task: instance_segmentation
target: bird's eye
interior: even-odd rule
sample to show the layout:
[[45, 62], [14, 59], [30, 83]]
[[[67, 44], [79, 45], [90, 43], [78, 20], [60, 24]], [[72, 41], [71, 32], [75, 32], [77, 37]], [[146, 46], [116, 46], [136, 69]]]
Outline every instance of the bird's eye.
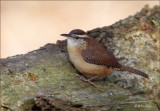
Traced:
[[78, 37], [74, 37], [77, 39], [78, 39]]

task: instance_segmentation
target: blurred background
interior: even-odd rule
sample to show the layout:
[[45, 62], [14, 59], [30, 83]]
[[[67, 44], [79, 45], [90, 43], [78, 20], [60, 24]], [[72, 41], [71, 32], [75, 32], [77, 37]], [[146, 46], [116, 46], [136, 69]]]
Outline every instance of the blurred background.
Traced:
[[61, 40], [66, 39], [60, 36], [61, 33], [67, 33], [74, 29], [78, 28], [87, 31], [95, 28], [100, 27], [111, 25], [116, 22], [122, 19], [126, 18], [130, 15], [132, 15], [139, 11], [148, 3], [151, 8], [155, 5], [159, 5], [159, 0], [155, 1], [1, 1], [1, 58], [4, 58], [18, 54], [24, 54], [30, 51], [37, 49], [42, 46], [48, 43], [56, 43], [57, 40]]

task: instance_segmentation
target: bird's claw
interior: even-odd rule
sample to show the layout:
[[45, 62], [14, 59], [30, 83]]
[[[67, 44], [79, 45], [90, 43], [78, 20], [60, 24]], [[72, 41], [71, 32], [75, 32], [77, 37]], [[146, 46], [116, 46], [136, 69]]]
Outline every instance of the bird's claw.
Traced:
[[81, 80], [89, 83], [95, 87], [96, 87], [96, 84], [91, 81], [99, 76], [95, 76], [88, 79], [86, 78], [82, 75], [77, 74], [76, 76], [78, 76]]

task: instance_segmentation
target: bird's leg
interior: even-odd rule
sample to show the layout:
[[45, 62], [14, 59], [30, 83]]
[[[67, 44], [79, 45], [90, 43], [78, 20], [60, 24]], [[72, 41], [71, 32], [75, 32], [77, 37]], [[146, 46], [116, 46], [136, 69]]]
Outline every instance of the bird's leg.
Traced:
[[92, 81], [93, 80], [99, 76], [94, 76], [88, 79], [86, 78], [82, 75], [77, 74], [77, 75], [81, 80], [89, 83], [95, 87], [96, 87], [96, 83], [95, 85]]

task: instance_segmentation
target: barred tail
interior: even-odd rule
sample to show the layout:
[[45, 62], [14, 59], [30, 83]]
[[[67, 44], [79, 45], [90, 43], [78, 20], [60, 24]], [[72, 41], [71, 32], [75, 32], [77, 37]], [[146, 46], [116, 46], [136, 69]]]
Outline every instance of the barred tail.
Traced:
[[150, 77], [148, 75], [142, 72], [137, 70], [130, 67], [125, 66], [121, 66], [123, 67], [119, 67], [121, 68], [118, 70], [131, 72], [144, 77], [146, 78]]

